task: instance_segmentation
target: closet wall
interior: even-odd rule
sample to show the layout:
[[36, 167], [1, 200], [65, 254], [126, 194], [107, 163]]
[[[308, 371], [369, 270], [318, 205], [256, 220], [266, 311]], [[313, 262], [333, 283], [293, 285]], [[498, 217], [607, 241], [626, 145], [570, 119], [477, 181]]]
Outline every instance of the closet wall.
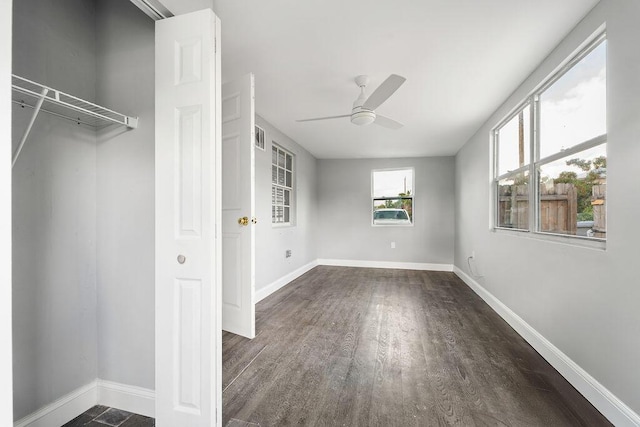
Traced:
[[[96, 277], [96, 132], [65, 120], [41, 113], [13, 170], [13, 306], [14, 418], [19, 419], [96, 378], [97, 365]], [[20, 0], [13, 3], [13, 73], [90, 100], [95, 99], [96, 65], [94, 28], [95, 9], [93, 1], [75, 0]], [[19, 141], [33, 110], [13, 106], [13, 144]]]
[[[97, 379], [154, 389], [154, 22], [127, 0], [14, 0], [13, 73], [128, 114], [140, 117], [140, 126], [133, 131], [115, 125], [98, 132], [41, 112], [13, 172], [13, 261], [14, 419], [19, 419]], [[33, 110], [13, 106], [13, 144], [17, 145]]]
[[105, 380], [154, 389], [154, 271], [154, 57], [154, 22], [128, 0], [98, 0], [96, 4], [96, 47], [97, 67], [96, 98], [98, 103], [140, 117], [140, 126], [131, 132], [120, 128], [98, 134], [97, 156], [97, 266], [98, 320], [98, 378]]

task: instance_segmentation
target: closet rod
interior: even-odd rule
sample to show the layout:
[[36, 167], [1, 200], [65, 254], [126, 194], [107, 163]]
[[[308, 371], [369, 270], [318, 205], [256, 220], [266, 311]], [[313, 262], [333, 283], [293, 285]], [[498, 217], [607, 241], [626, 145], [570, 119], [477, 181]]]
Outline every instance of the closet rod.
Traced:
[[[54, 112], [41, 107], [40, 112], [42, 113], [46, 113], [66, 120], [71, 121], [77, 124], [81, 124], [90, 127], [95, 128], [95, 125], [80, 119], [81, 118], [75, 118]], [[26, 108], [35, 109], [37, 106], [28, 104], [23, 101], [12, 100], [12, 102], [16, 104], [21, 106], [22, 108]]]

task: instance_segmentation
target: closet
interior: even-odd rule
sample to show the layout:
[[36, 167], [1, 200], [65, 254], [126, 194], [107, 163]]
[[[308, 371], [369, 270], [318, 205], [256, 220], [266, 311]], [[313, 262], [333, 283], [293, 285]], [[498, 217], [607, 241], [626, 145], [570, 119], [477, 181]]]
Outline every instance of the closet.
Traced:
[[71, 396], [80, 400], [99, 377], [102, 385], [124, 384], [144, 391], [154, 389], [154, 22], [128, 0], [22, 0], [13, 2], [13, 40], [12, 141], [15, 158], [12, 189], [13, 239], [13, 336], [14, 420], [25, 420], [40, 409], [60, 404], [59, 399]]

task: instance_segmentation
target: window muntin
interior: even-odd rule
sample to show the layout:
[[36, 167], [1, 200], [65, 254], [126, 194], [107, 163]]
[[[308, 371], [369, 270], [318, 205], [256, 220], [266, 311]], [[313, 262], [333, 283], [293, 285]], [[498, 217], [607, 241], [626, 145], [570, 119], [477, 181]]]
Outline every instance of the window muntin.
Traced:
[[[576, 56], [562, 72], [550, 78], [539, 91], [532, 94], [518, 111], [505, 120], [493, 131], [494, 149], [494, 193], [495, 227], [547, 234], [556, 234], [604, 240], [606, 235], [606, 41], [603, 34]], [[522, 154], [528, 148], [529, 156]]]
[[273, 142], [272, 149], [272, 223], [275, 224], [287, 225], [292, 223], [293, 182], [293, 171], [294, 163], [292, 154]]
[[411, 225], [413, 222], [413, 199], [414, 195], [413, 184], [413, 168], [405, 168], [401, 169], [396, 169], [376, 170], [372, 171], [372, 225], [390, 226]]

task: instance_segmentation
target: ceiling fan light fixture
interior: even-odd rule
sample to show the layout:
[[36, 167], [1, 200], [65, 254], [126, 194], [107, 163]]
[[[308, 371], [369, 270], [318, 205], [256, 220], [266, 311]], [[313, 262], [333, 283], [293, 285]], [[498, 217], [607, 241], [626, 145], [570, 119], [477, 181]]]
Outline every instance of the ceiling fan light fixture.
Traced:
[[374, 122], [376, 118], [376, 114], [372, 111], [361, 111], [351, 114], [351, 122], [357, 125], [362, 126], [370, 124]]

